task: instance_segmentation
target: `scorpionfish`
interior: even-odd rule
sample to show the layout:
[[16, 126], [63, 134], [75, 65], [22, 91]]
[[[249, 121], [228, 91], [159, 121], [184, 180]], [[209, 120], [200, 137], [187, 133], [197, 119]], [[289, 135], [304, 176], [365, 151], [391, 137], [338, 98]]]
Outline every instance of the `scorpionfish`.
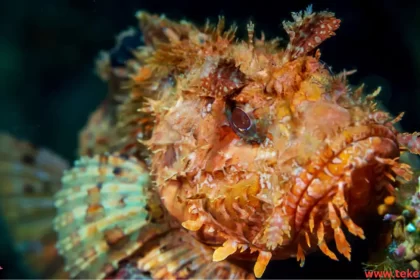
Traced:
[[[293, 21], [282, 22], [290, 41], [285, 48], [279, 47], [278, 40], [266, 40], [263, 33], [258, 40], [254, 35], [254, 23], [247, 24], [248, 40], [239, 40], [235, 38], [236, 25], [226, 29], [223, 16], [215, 26], [208, 24], [202, 28], [185, 21], [177, 22], [143, 12], [138, 12], [139, 27], [122, 32], [114, 49], [103, 53], [97, 63], [98, 73], [108, 85], [108, 95], [93, 114], [80, 134], [79, 149], [80, 158], [70, 170], [64, 172], [61, 183], [56, 183], [54, 227], [57, 233], [57, 253], [63, 257], [66, 271], [73, 277], [105, 278], [150, 277], [154, 279], [203, 278], [239, 279], [261, 277], [271, 259], [296, 258], [303, 267], [306, 255], [318, 249], [331, 259], [338, 260], [337, 252], [351, 260], [351, 246], [346, 238], [347, 232], [363, 239], [365, 235], [362, 227], [367, 218], [376, 215], [376, 209], [399, 185], [400, 181], [409, 180], [412, 174], [410, 166], [399, 159], [403, 152], [420, 154], [419, 134], [400, 133], [394, 126], [403, 116], [393, 117], [378, 108], [374, 100], [381, 88], [369, 95], [364, 94], [363, 87], [351, 87], [346, 79], [351, 72], [334, 73], [321, 61], [318, 46], [339, 28], [340, 20], [331, 12], [313, 12], [310, 5], [304, 12], [292, 13]], [[33, 169], [55, 161], [37, 161], [38, 152], [30, 163]], [[39, 183], [31, 193], [44, 191]], [[253, 264], [253, 274], [248, 270], [247, 263]], [[336, 253], [329, 248], [335, 243]]]

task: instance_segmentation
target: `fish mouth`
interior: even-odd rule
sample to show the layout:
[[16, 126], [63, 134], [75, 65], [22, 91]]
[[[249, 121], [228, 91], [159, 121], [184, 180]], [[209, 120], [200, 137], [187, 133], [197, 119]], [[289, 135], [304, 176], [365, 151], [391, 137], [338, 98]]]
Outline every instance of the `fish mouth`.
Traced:
[[349, 232], [364, 239], [364, 231], [351, 220], [368, 207], [369, 201], [381, 197], [380, 193], [385, 193], [392, 188], [393, 172], [398, 174], [403, 167], [396, 159], [400, 156], [399, 146], [394, 132], [385, 125], [374, 125], [351, 127], [347, 128], [336, 138], [329, 142], [312, 157], [310, 162], [296, 177], [286, 203], [286, 212], [291, 216], [290, 223], [293, 238], [298, 244], [298, 258], [305, 260], [302, 251], [313, 250], [312, 244], [317, 244], [323, 252], [331, 258], [337, 260], [335, 254], [327, 248], [325, 238], [333, 233], [338, 251], [349, 259], [351, 250], [350, 246], [347, 242], [341, 227], [342, 222]]

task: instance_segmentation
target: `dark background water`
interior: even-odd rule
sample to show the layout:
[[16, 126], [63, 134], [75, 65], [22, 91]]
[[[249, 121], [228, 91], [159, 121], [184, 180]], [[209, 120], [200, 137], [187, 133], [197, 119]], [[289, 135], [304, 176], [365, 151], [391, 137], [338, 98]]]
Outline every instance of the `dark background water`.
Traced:
[[[218, 14], [226, 15], [228, 23], [235, 21], [242, 27], [239, 33], [245, 34], [247, 20], [251, 19], [256, 22], [257, 36], [262, 29], [268, 37], [286, 37], [281, 25], [282, 20], [291, 20], [290, 12], [302, 10], [312, 3], [315, 11], [327, 9], [334, 12], [343, 22], [335, 37], [328, 40], [321, 46], [322, 58], [335, 71], [358, 69], [357, 73], [349, 79], [354, 84], [365, 82], [368, 90], [372, 91], [378, 86], [382, 86], [381, 101], [393, 115], [405, 110], [406, 114], [401, 123], [403, 129], [409, 131], [420, 130], [420, 17], [416, 16], [420, 11], [420, 1], [375, 0], [355, 1], [252, 1], [248, 3], [241, 1], [202, 0], [198, 1], [80, 0], [15, 1], [8, 0], [0, 2], [0, 131], [6, 131], [39, 145], [49, 147], [70, 160], [75, 159], [78, 132], [106, 92], [106, 86], [93, 74], [93, 62], [99, 50], [112, 48], [116, 34], [127, 27], [136, 25], [135, 12], [142, 9], [155, 13], [165, 13], [169, 18], [186, 19], [202, 25], [208, 17], [216, 22]], [[351, 263], [343, 259], [337, 263], [317, 254], [308, 257], [305, 268], [300, 269], [295, 260], [274, 262], [268, 267], [266, 278], [316, 278], [321, 277], [340, 278], [363, 277], [360, 263], [366, 260], [368, 242], [355, 241], [353, 249], [353, 259]], [[28, 277], [27, 271], [18, 267], [19, 257], [13, 255], [7, 234], [4, 230], [0, 230], [1, 240], [0, 261], [8, 259], [7, 263], [15, 263], [15, 278]]]

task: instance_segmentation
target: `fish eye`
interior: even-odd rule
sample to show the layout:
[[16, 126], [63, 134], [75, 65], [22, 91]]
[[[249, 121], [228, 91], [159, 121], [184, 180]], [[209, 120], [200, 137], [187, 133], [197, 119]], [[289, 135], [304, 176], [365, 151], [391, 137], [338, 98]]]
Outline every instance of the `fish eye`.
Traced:
[[246, 112], [242, 107], [237, 105], [234, 101], [226, 101], [226, 116], [232, 130], [240, 137], [244, 140], [251, 143], [261, 143], [263, 139], [257, 132], [258, 121], [253, 116], [252, 112]]
[[242, 132], [246, 131], [250, 129], [252, 125], [252, 121], [251, 119], [246, 112], [241, 109], [237, 107], [234, 107], [231, 114], [231, 122], [233, 126], [237, 129]]

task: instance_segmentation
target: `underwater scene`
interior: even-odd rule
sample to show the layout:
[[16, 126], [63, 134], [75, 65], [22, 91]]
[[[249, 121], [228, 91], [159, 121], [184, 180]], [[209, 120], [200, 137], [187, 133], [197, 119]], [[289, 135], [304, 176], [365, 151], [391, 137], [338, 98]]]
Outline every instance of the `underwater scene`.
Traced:
[[28, 1], [1, 2], [0, 74], [0, 278], [6, 279], [420, 279], [420, 16], [420, 1], [373, 0], [369, 1], [242, 1], [58, 0]]

